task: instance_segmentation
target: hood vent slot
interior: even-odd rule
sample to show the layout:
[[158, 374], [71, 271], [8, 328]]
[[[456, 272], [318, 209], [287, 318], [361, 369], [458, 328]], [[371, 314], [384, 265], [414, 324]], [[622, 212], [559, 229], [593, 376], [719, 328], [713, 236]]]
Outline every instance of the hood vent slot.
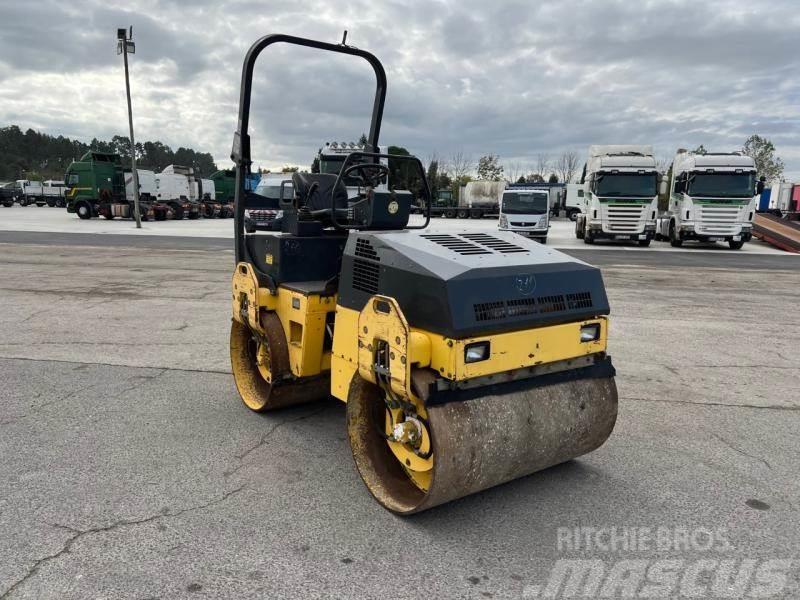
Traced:
[[491, 254], [489, 250], [475, 244], [461, 236], [446, 234], [423, 234], [422, 237], [439, 245], [463, 255], [468, 255]]
[[460, 235], [462, 237], [482, 245], [500, 253], [525, 253], [530, 252], [526, 249], [506, 241], [485, 233], [466, 233]]
[[473, 304], [475, 320], [479, 322], [491, 321], [539, 314], [546, 314], [575, 311], [579, 311], [592, 308], [591, 292], [581, 292], [577, 293], [563, 294], [509, 300], [478, 303]]

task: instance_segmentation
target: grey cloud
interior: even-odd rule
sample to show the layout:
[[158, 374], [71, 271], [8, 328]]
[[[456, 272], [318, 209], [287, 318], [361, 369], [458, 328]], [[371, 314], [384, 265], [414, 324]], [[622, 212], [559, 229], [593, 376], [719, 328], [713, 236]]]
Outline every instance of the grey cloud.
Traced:
[[[738, 147], [751, 132], [768, 135], [785, 155], [788, 170], [800, 174], [800, 124], [795, 113], [800, 101], [800, 56], [795, 49], [800, 23], [795, 2], [784, 0], [749, 3], [739, 0], [639, 2], [548, 2], [457, 0], [329, 3], [318, 0], [194, 2], [131, 0], [122, 11], [90, 0], [70, 4], [45, 2], [0, 9], [0, 122], [36, 123], [55, 133], [78, 132], [83, 139], [124, 130], [123, 111], [108, 100], [66, 100], [59, 112], [37, 98], [14, 102], [23, 92], [27, 75], [109, 73], [108, 87], [119, 88], [118, 59], [113, 51], [113, 30], [118, 25], [133, 24], [138, 47], [132, 63], [138, 127], [142, 136], [212, 152], [221, 162], [226, 160], [235, 123], [242, 58], [249, 45], [261, 35], [276, 31], [338, 42], [345, 27], [351, 43], [374, 52], [384, 63], [390, 78], [382, 141], [404, 145], [422, 157], [462, 150], [471, 154], [499, 153], [503, 160], [532, 163], [537, 153], [573, 148], [582, 152], [589, 143], [651, 142], [666, 156], [678, 147], [701, 144], [721, 149]], [[264, 165], [308, 164], [320, 143], [330, 139], [353, 139], [368, 127], [373, 85], [369, 68], [359, 62], [283, 48], [266, 52], [256, 72], [252, 120], [255, 161]]]

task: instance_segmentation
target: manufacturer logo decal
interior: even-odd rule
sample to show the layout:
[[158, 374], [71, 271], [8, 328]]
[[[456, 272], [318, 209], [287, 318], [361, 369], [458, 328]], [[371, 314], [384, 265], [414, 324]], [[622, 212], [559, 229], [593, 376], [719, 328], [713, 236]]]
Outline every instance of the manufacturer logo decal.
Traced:
[[534, 275], [520, 275], [515, 277], [515, 281], [514, 284], [517, 291], [521, 294], [525, 296], [532, 294], [536, 287], [536, 281]]
[[397, 201], [393, 200], [391, 201], [390, 201], [387, 207], [389, 213], [393, 215], [397, 213], [399, 209], [399, 205]]

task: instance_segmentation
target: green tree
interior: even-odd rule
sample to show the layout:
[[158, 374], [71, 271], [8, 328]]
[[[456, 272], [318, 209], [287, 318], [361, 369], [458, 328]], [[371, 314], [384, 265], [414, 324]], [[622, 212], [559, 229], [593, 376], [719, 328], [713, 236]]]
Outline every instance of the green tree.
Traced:
[[767, 138], [754, 134], [746, 140], [742, 149], [743, 153], [752, 158], [756, 167], [757, 175], [766, 177], [766, 181], [770, 182], [777, 179], [781, 179], [784, 171], [784, 163], [782, 159], [776, 156], [774, 144]]
[[480, 157], [477, 168], [478, 180], [501, 181], [503, 178], [503, 166], [499, 164], [499, 155], [489, 155]]
[[696, 154], [703, 155], [707, 154], [707, 151], [702, 143], [697, 148], [693, 150], [693, 153]]
[[551, 174], [548, 180], [549, 183], [558, 183], [558, 177], [555, 173]]
[[427, 171], [426, 176], [430, 189], [431, 193], [434, 197], [437, 195], [439, 187], [439, 165], [437, 159], [432, 159], [429, 164]]
[[525, 176], [520, 176], [515, 183], [522, 184], [526, 183], [526, 181]]

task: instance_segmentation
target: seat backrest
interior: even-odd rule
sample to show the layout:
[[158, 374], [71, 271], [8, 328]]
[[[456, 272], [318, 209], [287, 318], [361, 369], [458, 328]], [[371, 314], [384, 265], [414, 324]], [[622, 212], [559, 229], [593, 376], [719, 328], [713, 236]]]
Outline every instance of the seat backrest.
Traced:
[[[337, 176], [332, 174], [294, 172], [292, 176], [292, 180], [295, 193], [299, 201], [299, 208], [304, 206], [313, 211], [331, 207], [331, 194], [336, 184]], [[334, 202], [336, 208], [348, 208], [348, 196], [346, 187], [343, 182], [339, 180], [339, 185], [335, 187]]]

